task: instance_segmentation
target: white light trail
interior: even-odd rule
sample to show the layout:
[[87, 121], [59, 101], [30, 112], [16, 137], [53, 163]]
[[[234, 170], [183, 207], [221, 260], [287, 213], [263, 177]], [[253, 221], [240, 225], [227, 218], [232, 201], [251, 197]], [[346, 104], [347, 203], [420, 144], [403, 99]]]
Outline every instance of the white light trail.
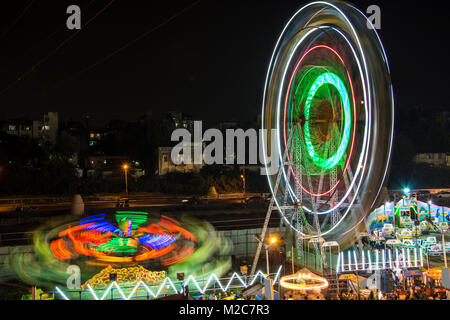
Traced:
[[[105, 300], [110, 293], [111, 295], [116, 288], [123, 300], [131, 300], [140, 287], [144, 288], [151, 297], [156, 298], [162, 295], [164, 289], [168, 284], [176, 294], [178, 291], [171, 279], [168, 276], [159, 286], [157, 291], [155, 294], [142, 280], [133, 288], [128, 297], [125, 294], [122, 288], [115, 281], [111, 283], [100, 298], [95, 292], [100, 290], [94, 290], [89, 283], [86, 287], [94, 300]], [[201, 280], [196, 280], [191, 274], [183, 285], [187, 287], [190, 283], [195, 286], [198, 291], [202, 294], [211, 289], [212, 283], [218, 284], [218, 286], [222, 292], [226, 292], [231, 287], [233, 280], [238, 280], [240, 283], [239, 288], [246, 288], [254, 283], [259, 277], [266, 278], [268, 277], [260, 271], [258, 271], [248, 286], [246, 284], [242, 277], [235, 273], [229, 279], [227, 285], [224, 287], [222, 283], [215, 273], [211, 274], [203, 288], [202, 289], [198, 282], [205, 283]], [[282, 268], [282, 266], [280, 266], [275, 276], [273, 284], [277, 283], [280, 279]], [[56, 291], [66, 300], [70, 300], [57, 286]], [[81, 291], [73, 291], [78, 293]]]

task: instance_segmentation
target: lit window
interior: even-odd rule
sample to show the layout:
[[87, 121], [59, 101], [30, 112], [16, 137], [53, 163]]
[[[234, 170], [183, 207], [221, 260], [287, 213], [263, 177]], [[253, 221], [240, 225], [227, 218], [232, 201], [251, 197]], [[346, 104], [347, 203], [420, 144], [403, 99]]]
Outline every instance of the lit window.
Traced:
[[95, 134], [93, 133], [91, 133], [90, 136], [91, 139], [94, 139], [95, 138]]
[[9, 125], [8, 128], [9, 131], [15, 131], [16, 130], [16, 126], [14, 125]]

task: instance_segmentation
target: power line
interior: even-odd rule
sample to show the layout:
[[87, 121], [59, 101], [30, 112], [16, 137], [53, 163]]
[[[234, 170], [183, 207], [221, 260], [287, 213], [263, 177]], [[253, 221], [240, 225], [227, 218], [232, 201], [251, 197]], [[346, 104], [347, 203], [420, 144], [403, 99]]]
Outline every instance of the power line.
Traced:
[[4, 38], [9, 31], [17, 24], [26, 13], [33, 4], [34, 4], [35, 0], [31, 0], [19, 16], [13, 21], [11, 25], [10, 25], [4, 30], [0, 36], [0, 39]]
[[135, 43], [144, 38], [155, 31], [164, 26], [179, 16], [193, 7], [198, 4], [202, 0], [198, 0], [193, 3], [178, 12], [163, 22], [149, 30], [145, 32], [133, 40], [116, 50], [87, 67], [82, 70], [71, 77], [67, 79], [55, 84], [52, 88], [53, 89], [62, 85], [65, 83], [70, 81], [76, 78], [94, 68], [104, 62], [108, 60], [115, 55], [120, 52], [121, 52], [130, 47]]
[[77, 31], [67, 38], [59, 45], [53, 50], [44, 57], [37, 62], [31, 69], [24, 73], [15, 80], [9, 85], [0, 91], [0, 95], [4, 94], [8, 90], [13, 87], [19, 82], [28, 76], [32, 73], [42, 64], [64, 46], [79, 34], [79, 33], [108, 8], [110, 7], [115, 0], [112, 0], [106, 5], [91, 18], [87, 22], [84, 26], [84, 28]]
[[[38, 46], [43, 42], [49, 40], [54, 37], [57, 33], [66, 28], [66, 23], [62, 23], [64, 24], [60, 24], [52, 33], [45, 37], [43, 37], [34, 45], [26, 49], [28, 50], [22, 54], [21, 57], [25, 56], [27, 54], [32, 51], [33, 51], [34, 48]], [[85, 6], [87, 7], [83, 7], [83, 12], [91, 7], [92, 3], [93, 4], [98, 0], [92, 0]]]

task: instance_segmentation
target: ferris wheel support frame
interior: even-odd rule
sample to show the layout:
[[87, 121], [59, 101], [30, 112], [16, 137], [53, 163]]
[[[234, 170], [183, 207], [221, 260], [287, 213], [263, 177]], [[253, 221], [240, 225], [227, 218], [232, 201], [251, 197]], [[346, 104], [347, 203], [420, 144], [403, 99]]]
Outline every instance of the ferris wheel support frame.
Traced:
[[[259, 259], [266, 235], [271, 215], [273, 210], [290, 209], [295, 209], [297, 206], [279, 206], [278, 203], [275, 207], [275, 201], [283, 173], [283, 166], [288, 166], [293, 164], [290, 162], [286, 162], [287, 157], [288, 153], [288, 149], [287, 147], [284, 153], [282, 164], [278, 167], [277, 178], [275, 186], [269, 206], [267, 210], [266, 215], [261, 234], [259, 239], [257, 248], [254, 259], [252, 265], [250, 276], [254, 275]], [[291, 128], [289, 131], [288, 143], [286, 144], [289, 145], [292, 143], [292, 133], [293, 129]], [[319, 230], [320, 235], [320, 223], [316, 226]], [[321, 256], [323, 260], [323, 252], [321, 252]]]
[[[258, 245], [252, 265], [250, 276], [253, 276], [257, 266], [264, 241], [267, 232], [269, 220], [270, 220], [271, 214], [274, 209], [275, 201], [279, 186], [281, 181], [282, 173], [282, 167], [289, 164], [286, 162], [288, 150], [286, 149], [284, 153], [283, 159], [283, 163], [279, 166], [277, 174], [277, 178], [274, 190], [266, 215], [262, 231], [260, 237], [260, 241], [258, 241]], [[288, 146], [291, 144], [292, 136], [293, 135], [289, 134]]]

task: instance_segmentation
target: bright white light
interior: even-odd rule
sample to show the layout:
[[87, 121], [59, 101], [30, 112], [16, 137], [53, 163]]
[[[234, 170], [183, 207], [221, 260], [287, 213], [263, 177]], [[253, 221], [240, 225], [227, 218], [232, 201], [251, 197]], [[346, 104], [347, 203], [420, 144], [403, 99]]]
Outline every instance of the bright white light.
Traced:
[[397, 268], [400, 268], [399, 258], [398, 249], [396, 249], [396, 260]]
[[281, 275], [282, 266], [280, 266], [275, 278], [273, 283], [275, 284], [279, 279]]
[[[139, 288], [140, 287], [144, 287], [149, 294], [154, 298], [156, 298], [162, 294], [164, 288], [168, 285], [176, 292], [178, 291], [171, 279], [168, 276], [159, 287], [156, 294], [141, 280], [133, 289], [128, 297], [125, 294], [122, 288], [115, 281], [111, 283], [100, 298], [96, 294], [94, 289], [88, 284], [87, 287], [94, 300], [105, 300], [108, 295], [114, 287], [116, 288], [123, 300], [130, 300]], [[229, 289], [234, 279], [238, 279], [241, 284], [239, 287], [247, 288], [248, 287], [243, 279], [236, 273], [230, 278], [225, 288], [217, 276], [214, 272], [209, 278], [203, 288], [200, 287], [199, 282], [205, 283], [201, 280], [197, 281], [192, 275], [188, 277], [187, 281], [183, 284], [186, 286], [192, 283], [202, 295], [208, 290], [213, 281], [217, 284], [222, 291], [225, 292]], [[250, 286], [254, 283], [258, 277], [267, 278], [261, 271], [258, 271], [251, 281]], [[274, 284], [280, 279], [282, 266], [280, 266], [274, 280]], [[57, 286], [56, 291], [66, 300], [70, 300]]]
[[417, 250], [418, 249], [414, 248], [414, 253], [415, 267], [417, 267], [417, 259], [418, 261], [417, 256]]
[[348, 252], [348, 258], [349, 262], [348, 263], [350, 272], [352, 270], [351, 265], [351, 255], [349, 250]]
[[364, 250], [362, 250], [362, 270], [365, 270], [365, 257]]
[[92, 295], [95, 300], [99, 300], [99, 299], [96, 294], [92, 287], [91, 287], [89, 283], [87, 286]]
[[403, 267], [407, 266], [406, 265], [406, 259], [405, 250], [406, 249], [402, 248], [402, 257]]
[[[234, 273], [232, 277], [230, 279], [226, 288], [225, 289], [226, 292], [229, 288], [232, 282], [235, 277], [239, 280], [244, 288], [246, 288], [247, 287], [245, 283], [240, 276], [236, 273]], [[202, 293], [204, 293], [203, 291]]]
[[69, 300], [64, 294], [57, 286], [56, 289], [61, 296], [66, 300]]
[[388, 251], [389, 259], [389, 263], [391, 270], [392, 268], [392, 261], [391, 250]]

